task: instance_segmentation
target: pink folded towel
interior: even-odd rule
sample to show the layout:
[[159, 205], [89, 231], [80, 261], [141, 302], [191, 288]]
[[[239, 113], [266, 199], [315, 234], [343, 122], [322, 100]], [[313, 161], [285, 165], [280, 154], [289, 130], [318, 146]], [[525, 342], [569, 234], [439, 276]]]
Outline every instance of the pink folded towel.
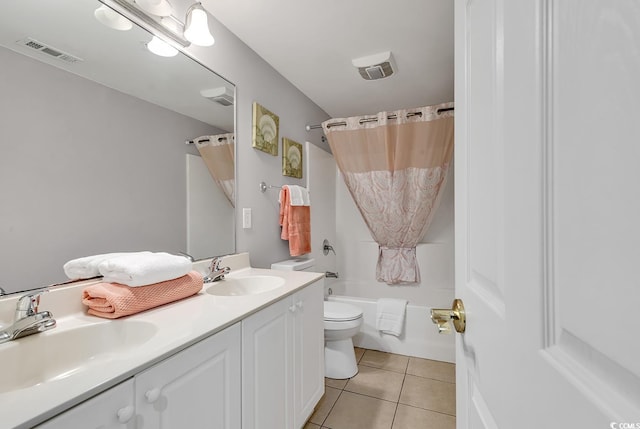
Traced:
[[202, 289], [203, 283], [203, 276], [196, 271], [191, 271], [187, 275], [171, 280], [138, 287], [130, 287], [116, 283], [100, 283], [89, 286], [84, 289], [82, 302], [89, 307], [88, 313], [96, 316], [113, 319], [137, 313], [194, 295]]

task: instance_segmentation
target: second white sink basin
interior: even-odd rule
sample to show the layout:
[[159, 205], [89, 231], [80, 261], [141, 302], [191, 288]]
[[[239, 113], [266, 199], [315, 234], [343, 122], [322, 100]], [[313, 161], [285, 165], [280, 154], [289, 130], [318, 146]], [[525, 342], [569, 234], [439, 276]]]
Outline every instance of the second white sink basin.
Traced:
[[141, 346], [156, 334], [157, 328], [151, 323], [140, 321], [120, 320], [97, 323], [70, 329], [60, 329], [60, 325], [52, 330], [11, 341], [0, 345], [0, 368], [6, 369], [1, 375], [0, 393], [18, 390], [61, 379], [82, 371], [88, 365], [94, 364], [98, 361], [113, 359], [123, 355], [123, 351]]
[[282, 287], [285, 283], [284, 278], [273, 276], [268, 276], [253, 276], [232, 278], [228, 278], [212, 283], [206, 290], [207, 293], [218, 296], [240, 296], [258, 294], [270, 291]]

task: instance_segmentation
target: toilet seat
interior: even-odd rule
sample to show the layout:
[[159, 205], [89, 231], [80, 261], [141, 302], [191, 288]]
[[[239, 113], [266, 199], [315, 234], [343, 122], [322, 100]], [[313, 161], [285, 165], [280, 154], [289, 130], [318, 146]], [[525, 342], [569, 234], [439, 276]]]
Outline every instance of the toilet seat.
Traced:
[[355, 320], [361, 318], [363, 313], [361, 309], [355, 306], [349, 304], [331, 301], [324, 301], [324, 321], [348, 321]]

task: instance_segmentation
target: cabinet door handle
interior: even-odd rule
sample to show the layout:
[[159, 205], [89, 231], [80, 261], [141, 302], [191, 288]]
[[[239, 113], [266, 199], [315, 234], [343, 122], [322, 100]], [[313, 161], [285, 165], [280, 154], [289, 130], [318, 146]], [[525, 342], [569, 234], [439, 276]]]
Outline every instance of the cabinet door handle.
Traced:
[[160, 391], [159, 387], [154, 389], [149, 390], [145, 393], [145, 397], [148, 403], [153, 403], [159, 399], [160, 395]]
[[296, 305], [298, 308], [302, 310], [303, 308], [303, 301], [301, 300], [297, 302]]
[[126, 423], [133, 417], [134, 413], [134, 407], [132, 406], [127, 406], [122, 408], [117, 411], [117, 417], [119, 422], [122, 423]]
[[290, 307], [289, 305], [289, 310], [292, 314], [293, 313], [296, 311], [296, 307], [295, 305], [291, 305]]

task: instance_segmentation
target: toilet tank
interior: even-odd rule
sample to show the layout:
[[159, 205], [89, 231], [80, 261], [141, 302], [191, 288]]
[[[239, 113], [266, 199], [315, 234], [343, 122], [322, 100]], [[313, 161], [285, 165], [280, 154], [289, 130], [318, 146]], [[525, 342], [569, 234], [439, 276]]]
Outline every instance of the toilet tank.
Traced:
[[315, 264], [315, 260], [312, 258], [307, 259], [291, 259], [274, 263], [271, 265], [271, 269], [275, 270], [292, 271], [311, 271]]

